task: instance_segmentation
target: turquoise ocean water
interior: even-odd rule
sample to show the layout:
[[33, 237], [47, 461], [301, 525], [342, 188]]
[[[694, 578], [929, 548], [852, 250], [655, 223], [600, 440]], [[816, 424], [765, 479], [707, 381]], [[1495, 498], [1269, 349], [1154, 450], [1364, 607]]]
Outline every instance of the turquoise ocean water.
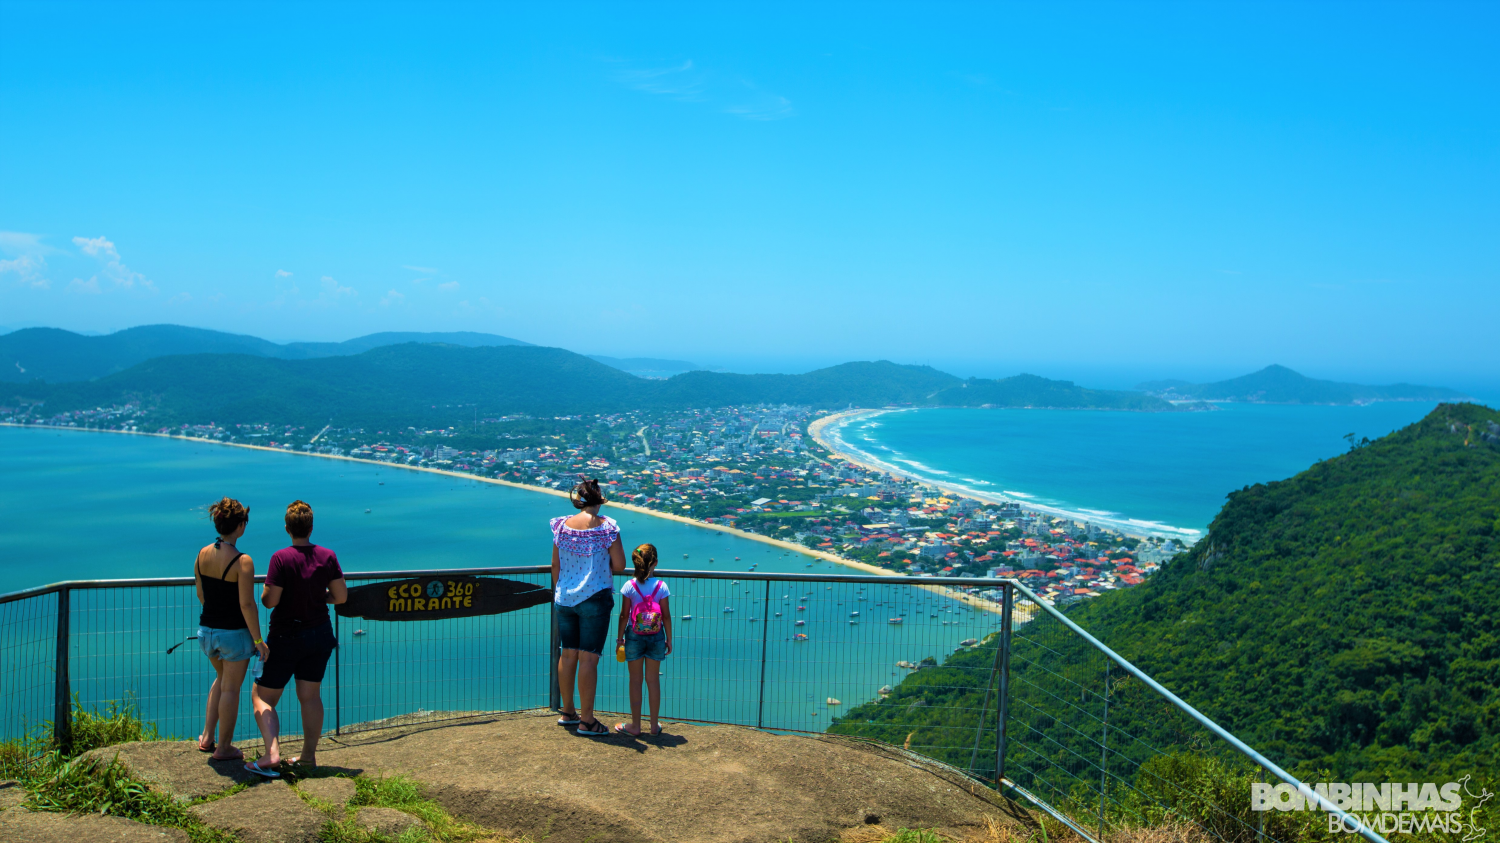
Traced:
[[[346, 571], [545, 565], [551, 560], [548, 518], [573, 511], [564, 499], [485, 483], [381, 466], [164, 439], [39, 429], [0, 429], [0, 593], [70, 579], [191, 576], [195, 552], [214, 537], [205, 506], [227, 493], [252, 507], [251, 524], [239, 547], [254, 556], [261, 573], [270, 554], [287, 543], [280, 516], [291, 499], [305, 498], [317, 512], [313, 540], [336, 549]], [[894, 663], [950, 654], [964, 638], [981, 637], [997, 626], [997, 614], [967, 610], [939, 594], [903, 586], [799, 585], [668, 577], [677, 617], [677, 650], [663, 667], [668, 716], [815, 730], [905, 674]], [[340, 619], [339, 714], [344, 725], [416, 711], [520, 709], [547, 705], [548, 607], [541, 606], [503, 615], [454, 621], [401, 623]], [[167, 648], [195, 632], [197, 606], [190, 587], [123, 592], [79, 591], [73, 596], [73, 688], [87, 705], [130, 695], [168, 735], [195, 735], [212, 672], [192, 641], [169, 655]], [[620, 522], [627, 549], [646, 540], [658, 545], [666, 567], [812, 574], [859, 573], [761, 543], [681, 523], [605, 508]], [[50, 617], [0, 605], [0, 650], [8, 659], [0, 693], [0, 737], [51, 714]], [[627, 708], [626, 666], [612, 660], [612, 644], [601, 666], [601, 709], [618, 711]], [[287, 733], [301, 729], [292, 705], [282, 716]], [[238, 732], [248, 737], [254, 724], [242, 713]], [[332, 677], [324, 683], [333, 727]]]
[[911, 476], [988, 495], [1008, 497], [1052, 512], [1109, 523], [1131, 531], [1192, 539], [1202, 535], [1230, 492], [1250, 484], [1287, 478], [1320, 460], [1347, 451], [1346, 433], [1373, 439], [1418, 420], [1433, 409], [1433, 403], [1393, 402], [1358, 406], [1307, 406], [1224, 404], [1215, 412], [1149, 413], [1047, 410], [927, 409], [885, 413], [871, 417], [858, 417], [829, 432], [851, 451]]

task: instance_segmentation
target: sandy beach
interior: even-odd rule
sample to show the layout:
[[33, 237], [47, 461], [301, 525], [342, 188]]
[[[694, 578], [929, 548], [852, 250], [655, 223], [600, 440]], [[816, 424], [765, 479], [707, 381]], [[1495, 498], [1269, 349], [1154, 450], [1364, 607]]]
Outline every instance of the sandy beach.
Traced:
[[[206, 438], [137, 431], [118, 431], [0, 423], [0, 427], [152, 437], [219, 446], [396, 468], [503, 486], [568, 499], [568, 493], [564, 491], [449, 470], [362, 459], [348, 456], [295, 451], [242, 443], [228, 443]], [[897, 577], [903, 576], [891, 571], [793, 543], [722, 525], [712, 524], [685, 516], [663, 512], [627, 503], [610, 502], [607, 506], [652, 517], [670, 520], [774, 546], [857, 570], [862, 573], [880, 576]], [[963, 602], [974, 607], [998, 613], [1000, 609], [994, 604], [955, 592], [936, 583], [930, 585], [923, 583], [922, 588]]]

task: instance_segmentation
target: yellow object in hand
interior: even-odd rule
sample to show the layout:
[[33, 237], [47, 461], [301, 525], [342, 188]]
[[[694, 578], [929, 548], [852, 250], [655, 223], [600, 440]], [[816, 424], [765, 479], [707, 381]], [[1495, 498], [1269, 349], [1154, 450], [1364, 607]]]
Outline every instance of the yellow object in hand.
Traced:
[[626, 661], [626, 647], [622, 644], [618, 645], [616, 655], [617, 661], [622, 663]]

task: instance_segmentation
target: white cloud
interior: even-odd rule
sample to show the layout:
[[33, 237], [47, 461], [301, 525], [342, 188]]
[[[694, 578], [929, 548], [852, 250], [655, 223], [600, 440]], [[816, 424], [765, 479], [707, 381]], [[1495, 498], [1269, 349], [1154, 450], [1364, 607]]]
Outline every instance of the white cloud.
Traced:
[[334, 278], [325, 275], [321, 277], [321, 282], [323, 295], [337, 299], [346, 296], [353, 296], [358, 294], [352, 287], [340, 285]]
[[292, 277], [293, 273], [282, 269], [278, 269], [274, 275], [279, 278], [283, 278]]
[[379, 302], [381, 306], [388, 307], [394, 304], [397, 305], [404, 303], [405, 295], [393, 289], [387, 292], [384, 297], [381, 298]]
[[114, 243], [103, 236], [89, 238], [74, 236], [71, 241], [85, 254], [95, 258], [103, 265], [102, 274], [117, 286], [126, 289], [133, 289], [138, 286], [143, 289], [155, 292], [155, 285], [142, 274], [129, 269], [122, 261]]
[[753, 121], [772, 121], [793, 117], [795, 112], [788, 98], [760, 90], [755, 84], [744, 78], [718, 79], [714, 74], [696, 67], [691, 59], [679, 65], [655, 68], [626, 68], [615, 70], [615, 81], [632, 89], [685, 102], [704, 103], [716, 106], [720, 112]]
[[403, 265], [402, 268], [425, 275], [432, 275], [436, 274], [440, 271], [435, 268], [410, 265]]
[[457, 290], [460, 286], [459, 282], [451, 281], [437, 285], [438, 290], [450, 291]]
[[7, 259], [0, 259], [0, 276], [15, 274], [17, 286], [28, 286], [35, 289], [49, 289], [52, 283], [45, 275], [47, 265], [45, 255], [58, 250], [41, 242], [41, 235], [19, 232], [0, 231], [0, 253], [13, 256]]
[[97, 276], [93, 276], [87, 281], [78, 278], [74, 278], [67, 287], [68, 291], [96, 295], [101, 292]]
[[182, 292], [171, 297], [168, 301], [169, 304], [178, 303], [185, 303], [192, 300], [191, 294], [186, 292]]

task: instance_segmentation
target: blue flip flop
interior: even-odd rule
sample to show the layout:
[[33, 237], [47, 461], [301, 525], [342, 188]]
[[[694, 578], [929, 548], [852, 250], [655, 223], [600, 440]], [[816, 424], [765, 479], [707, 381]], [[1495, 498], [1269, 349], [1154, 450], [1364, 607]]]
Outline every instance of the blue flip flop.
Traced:
[[270, 779], [281, 778], [280, 773], [273, 770], [267, 770], [261, 767], [255, 761], [251, 761], [244, 764], [244, 769], [260, 776]]

